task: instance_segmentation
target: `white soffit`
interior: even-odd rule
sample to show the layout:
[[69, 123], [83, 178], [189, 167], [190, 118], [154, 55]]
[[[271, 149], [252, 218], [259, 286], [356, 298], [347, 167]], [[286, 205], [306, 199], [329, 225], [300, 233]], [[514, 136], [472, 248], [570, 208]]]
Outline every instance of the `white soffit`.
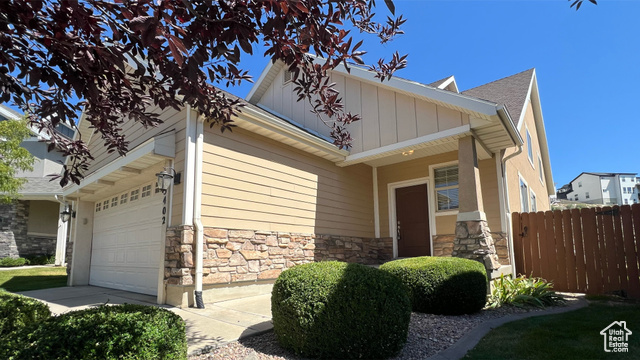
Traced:
[[160, 134], [129, 151], [126, 156], [120, 157], [103, 167], [82, 179], [80, 185], [72, 185], [64, 190], [64, 196], [76, 198], [91, 199], [95, 196], [101, 197], [112, 191], [117, 191], [120, 187], [121, 183], [129, 183], [131, 179], [147, 176], [146, 173], [158, 167], [158, 163], [171, 158], [175, 157], [175, 132], [168, 132], [170, 133]]

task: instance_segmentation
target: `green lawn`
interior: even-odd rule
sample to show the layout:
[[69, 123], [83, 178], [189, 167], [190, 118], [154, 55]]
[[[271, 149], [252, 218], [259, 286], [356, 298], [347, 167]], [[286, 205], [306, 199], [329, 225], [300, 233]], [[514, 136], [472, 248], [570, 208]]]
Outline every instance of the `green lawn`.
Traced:
[[[466, 354], [465, 359], [543, 359], [547, 360], [556, 359], [640, 359], [640, 307], [639, 303], [609, 302], [597, 301], [591, 303], [588, 307], [563, 314], [534, 317], [506, 324], [493, 330], [483, 338], [477, 346]], [[599, 332], [614, 321], [626, 321], [627, 328], [633, 332], [629, 337], [629, 353], [604, 352], [604, 338]]]
[[16, 292], [34, 290], [66, 286], [67, 280], [66, 267], [45, 267], [41, 268], [20, 269], [12, 270], [0, 271], [0, 287], [11, 292]]

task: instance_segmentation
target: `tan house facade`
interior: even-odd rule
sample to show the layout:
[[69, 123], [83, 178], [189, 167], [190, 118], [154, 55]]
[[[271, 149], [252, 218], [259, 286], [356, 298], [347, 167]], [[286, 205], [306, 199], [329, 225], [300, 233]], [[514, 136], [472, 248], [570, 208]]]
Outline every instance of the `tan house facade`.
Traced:
[[[336, 260], [374, 264], [400, 257], [423, 256], [460, 256], [482, 261], [491, 275], [512, 272], [510, 212], [549, 209], [549, 197], [554, 191], [535, 73], [533, 69], [460, 93], [453, 77], [427, 85], [396, 78], [382, 84], [367, 71], [359, 68], [333, 70], [332, 77], [348, 111], [361, 114], [363, 120], [350, 125], [354, 145], [347, 152], [331, 144], [328, 128], [309, 112], [309, 103], [297, 102], [283, 65], [277, 63], [268, 65], [245, 100], [249, 103], [235, 119], [237, 127], [230, 133], [211, 128], [191, 109], [165, 111], [163, 124], [150, 130], [128, 121], [122, 131], [130, 142], [130, 152], [124, 158], [108, 152], [84, 120], [79, 123], [81, 137], [88, 140], [95, 159], [81, 185], [66, 188], [64, 194], [78, 212], [71, 225], [72, 252], [69, 284], [103, 286], [156, 295], [159, 302], [184, 307], [219, 295], [222, 289], [252, 289], [273, 281], [283, 270], [304, 262]], [[178, 174], [166, 194], [156, 187], [154, 174], [171, 167]]]

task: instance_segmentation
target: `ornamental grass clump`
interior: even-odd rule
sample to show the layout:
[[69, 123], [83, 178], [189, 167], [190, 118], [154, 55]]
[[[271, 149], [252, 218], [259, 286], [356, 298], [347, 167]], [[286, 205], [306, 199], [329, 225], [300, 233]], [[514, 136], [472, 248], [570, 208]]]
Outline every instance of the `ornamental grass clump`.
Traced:
[[513, 279], [502, 274], [500, 278], [494, 281], [494, 287], [489, 302], [489, 308], [496, 308], [505, 305], [511, 305], [521, 307], [532, 306], [542, 308], [549, 306], [558, 305], [564, 303], [564, 299], [553, 291], [553, 284], [541, 278], [537, 278], [533, 277], [529, 278], [523, 275]]
[[413, 311], [425, 313], [450, 315], [469, 314], [479, 311], [485, 306], [487, 291], [487, 279], [485, 267], [479, 262], [467, 259], [448, 257], [435, 257], [425, 256], [392, 261], [381, 265], [380, 269], [397, 277], [409, 290], [412, 303]]
[[406, 343], [411, 312], [411, 304], [405, 287], [393, 276], [374, 268], [361, 265], [332, 261], [299, 265], [283, 272], [275, 282], [272, 294], [272, 311], [274, 331], [278, 342], [281, 346], [305, 357], [336, 358], [386, 358], [397, 354]]

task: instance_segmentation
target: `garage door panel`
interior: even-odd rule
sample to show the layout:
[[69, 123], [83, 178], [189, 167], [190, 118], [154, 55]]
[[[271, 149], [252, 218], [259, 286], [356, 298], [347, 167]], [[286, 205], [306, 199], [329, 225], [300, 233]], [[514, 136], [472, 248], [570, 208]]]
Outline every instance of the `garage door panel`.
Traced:
[[162, 200], [162, 194], [151, 193], [149, 196], [139, 197], [135, 200], [95, 212], [90, 280], [90, 284], [95, 285], [154, 295], [157, 293], [157, 283], [164, 242], [161, 238], [162, 232], [161, 218]]

